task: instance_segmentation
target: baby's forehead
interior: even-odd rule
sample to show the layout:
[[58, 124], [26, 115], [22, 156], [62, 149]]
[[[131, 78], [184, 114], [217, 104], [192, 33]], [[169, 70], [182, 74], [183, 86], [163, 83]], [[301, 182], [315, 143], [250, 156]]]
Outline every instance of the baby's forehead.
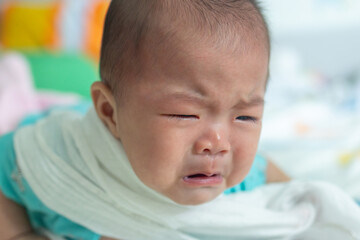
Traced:
[[180, 30], [169, 36], [162, 36], [156, 35], [149, 41], [145, 43], [140, 54], [142, 64], [140, 65], [144, 68], [151, 68], [151, 70], [161, 67], [165, 67], [167, 72], [173, 70], [178, 72], [180, 68], [184, 71], [193, 69], [194, 65], [205, 63], [210, 59], [213, 61], [217, 60], [219, 65], [224, 65], [231, 64], [232, 61], [244, 55], [254, 57], [264, 58], [268, 61], [269, 55], [268, 49], [266, 43], [258, 43], [256, 39], [250, 39], [250, 37], [242, 37], [243, 33], [239, 32], [231, 38], [223, 39], [219, 39], [222, 37], [212, 36], [205, 36], [190, 30], [186, 29], [184, 30]]
[[240, 92], [246, 92], [250, 94], [258, 87], [263, 88], [264, 83], [267, 76], [268, 57], [267, 52], [261, 49], [255, 49], [244, 52], [233, 52], [226, 47], [220, 48], [213, 47], [211, 42], [199, 41], [185, 42], [177, 47], [180, 51], [175, 51], [170, 53], [166, 51], [149, 52], [142, 62], [142, 75], [141, 73], [138, 87], [144, 88], [146, 92], [150, 87], [153, 91], [145, 93], [150, 97], [155, 96], [162, 96], [162, 100], [175, 96], [175, 99], [193, 99], [195, 98], [183, 96], [196, 96], [200, 95], [207, 96], [216, 96], [218, 91], [229, 92], [234, 84], [240, 86], [236, 88]]

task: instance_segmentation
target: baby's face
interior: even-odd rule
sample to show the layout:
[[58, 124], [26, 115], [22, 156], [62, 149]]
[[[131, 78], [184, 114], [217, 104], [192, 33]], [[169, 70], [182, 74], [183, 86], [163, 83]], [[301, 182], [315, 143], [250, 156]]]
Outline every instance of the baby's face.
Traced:
[[[201, 44], [183, 43], [171, 54], [161, 52], [154, 53], [150, 50], [144, 53], [145, 66], [141, 74], [142, 80], [130, 85], [123, 104], [116, 110], [116, 117], [119, 124], [116, 130], [136, 174], [144, 184], [180, 204], [193, 205], [199, 204], [212, 200], [226, 189], [240, 183], [246, 176], [254, 159], [260, 134], [264, 95], [268, 68], [268, 56], [266, 50], [253, 48], [240, 53], [231, 52], [226, 49], [215, 49], [203, 42]], [[156, 62], [151, 60], [150, 54], [157, 54]]]

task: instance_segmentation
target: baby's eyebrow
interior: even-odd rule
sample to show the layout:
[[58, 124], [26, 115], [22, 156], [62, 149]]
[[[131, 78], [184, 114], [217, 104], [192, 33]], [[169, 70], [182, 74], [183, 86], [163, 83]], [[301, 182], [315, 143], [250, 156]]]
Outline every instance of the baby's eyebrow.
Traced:
[[176, 100], [183, 101], [191, 103], [194, 103], [198, 105], [206, 105], [206, 100], [199, 94], [193, 94], [182, 92], [176, 92], [168, 94], [166, 96], [167, 101], [168, 100]]
[[[194, 94], [183, 92], [173, 92], [175, 93], [170, 93], [165, 95], [165, 99], [168, 101], [169, 100], [175, 100], [187, 102], [194, 104], [196, 104], [202, 106], [206, 106], [208, 103], [204, 97], [204, 96], [199, 93], [194, 93]], [[256, 97], [249, 98], [248, 100], [242, 99], [233, 107], [235, 108], [246, 108], [250, 107], [263, 106], [264, 104], [264, 98], [259, 96], [254, 96]]]
[[235, 105], [235, 108], [243, 108], [248, 107], [263, 106], [265, 102], [263, 98], [264, 97], [256, 96], [254, 97], [253, 97], [248, 100], [243, 100], [243, 99], [238, 102], [239, 103]]

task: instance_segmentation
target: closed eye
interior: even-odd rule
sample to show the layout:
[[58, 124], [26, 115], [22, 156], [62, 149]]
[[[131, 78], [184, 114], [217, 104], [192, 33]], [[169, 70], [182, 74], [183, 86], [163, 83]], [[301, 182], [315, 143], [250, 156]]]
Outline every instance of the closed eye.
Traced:
[[249, 116], [239, 116], [235, 118], [237, 119], [235, 120], [242, 121], [247, 121], [256, 122], [257, 120], [257, 118]]
[[191, 115], [175, 114], [163, 114], [166, 116], [170, 118], [171, 119], [186, 119], [184, 120], [191, 119], [199, 119], [199, 117], [195, 115]]

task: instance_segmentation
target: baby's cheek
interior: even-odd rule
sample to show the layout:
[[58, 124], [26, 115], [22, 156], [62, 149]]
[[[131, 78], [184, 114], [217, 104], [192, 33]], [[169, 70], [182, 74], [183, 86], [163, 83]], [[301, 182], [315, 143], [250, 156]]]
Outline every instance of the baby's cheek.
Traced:
[[227, 181], [227, 187], [231, 187], [242, 182], [245, 178], [249, 172], [251, 167], [251, 164], [247, 165], [239, 166], [236, 166], [233, 168], [231, 173]]
[[235, 142], [234, 140], [233, 148], [234, 160], [235, 162], [239, 162], [241, 164], [246, 164], [250, 163], [251, 164], [255, 157], [257, 151], [259, 138], [257, 133], [256, 135], [255, 133], [253, 134], [244, 135], [243, 137], [239, 137]]
[[181, 152], [181, 144], [177, 145], [170, 142], [172, 141], [159, 141], [155, 139], [144, 146], [145, 152], [144, 150], [142, 154], [143, 162], [143, 167], [149, 174], [150, 181], [155, 184], [163, 183], [167, 181], [171, 181], [171, 177], [175, 176], [177, 169], [181, 168], [181, 166], [183, 159]]
[[254, 151], [250, 149], [250, 151], [246, 151], [246, 152], [242, 151], [236, 152], [234, 153], [229, 177], [227, 183], [232, 186], [238, 184], [243, 181], [249, 172], [250, 170], [255, 157], [256, 151]]

